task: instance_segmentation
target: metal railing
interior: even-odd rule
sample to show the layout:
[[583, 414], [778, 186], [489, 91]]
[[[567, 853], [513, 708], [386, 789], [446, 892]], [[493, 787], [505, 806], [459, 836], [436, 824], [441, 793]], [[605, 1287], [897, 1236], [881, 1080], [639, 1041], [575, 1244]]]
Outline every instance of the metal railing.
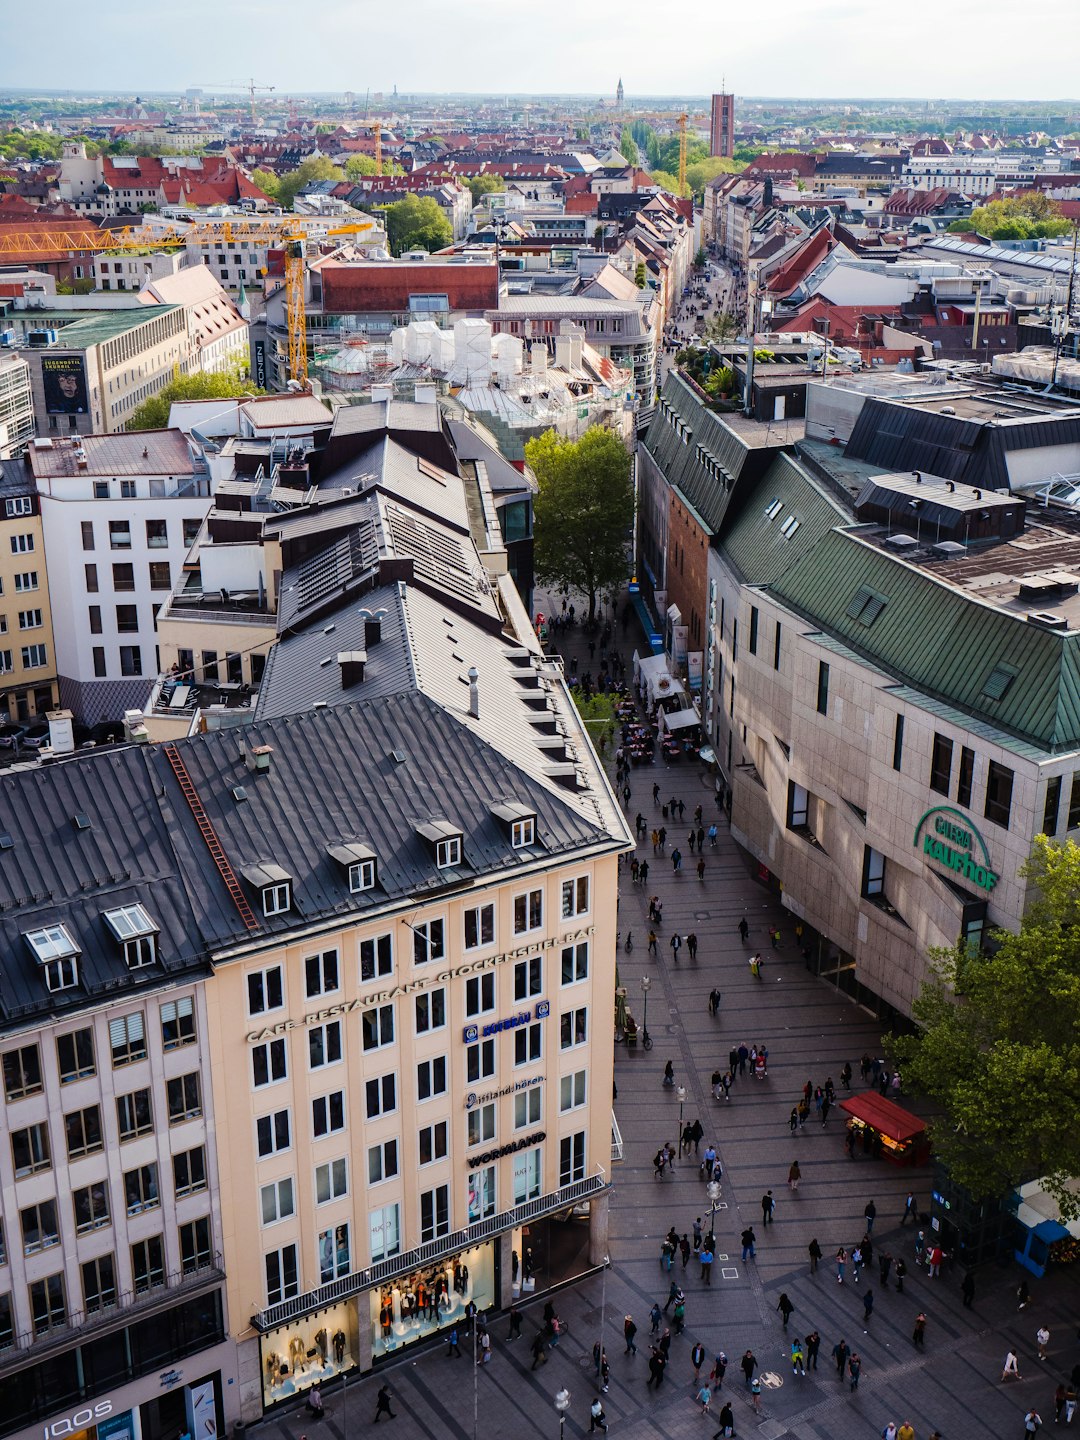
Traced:
[[624, 1144], [614, 1110], [611, 1111], [611, 1162], [621, 1162], [624, 1158]]
[[600, 1174], [574, 1183], [394, 1256], [306, 1293], [271, 1306], [251, 1317], [252, 1328], [262, 1333], [292, 1322], [314, 1310], [321, 1309], [408, 1272], [475, 1245], [484, 1240], [550, 1213], [567, 1208], [591, 1197], [608, 1187], [608, 1181]]

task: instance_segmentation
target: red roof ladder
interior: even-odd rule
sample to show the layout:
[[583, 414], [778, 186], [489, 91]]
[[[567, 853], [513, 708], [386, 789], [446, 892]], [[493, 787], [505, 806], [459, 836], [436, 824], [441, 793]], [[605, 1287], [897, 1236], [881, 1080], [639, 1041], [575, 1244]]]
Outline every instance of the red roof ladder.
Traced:
[[163, 749], [213, 860], [247, 929], [253, 932], [260, 927], [205, 810], [181, 756], [175, 744], [167, 742]]

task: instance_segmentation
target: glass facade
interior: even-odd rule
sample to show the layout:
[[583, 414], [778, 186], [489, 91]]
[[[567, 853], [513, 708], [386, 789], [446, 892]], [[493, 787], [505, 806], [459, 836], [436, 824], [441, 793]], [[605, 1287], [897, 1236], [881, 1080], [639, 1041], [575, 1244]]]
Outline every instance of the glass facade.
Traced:
[[368, 1294], [372, 1332], [372, 1353], [376, 1359], [461, 1320], [470, 1301], [482, 1312], [495, 1304], [495, 1284], [494, 1243], [488, 1242], [398, 1278]]
[[357, 1328], [355, 1300], [349, 1300], [311, 1313], [290, 1324], [268, 1332], [261, 1337], [261, 1362], [264, 1406], [272, 1405], [353, 1369], [357, 1363]]

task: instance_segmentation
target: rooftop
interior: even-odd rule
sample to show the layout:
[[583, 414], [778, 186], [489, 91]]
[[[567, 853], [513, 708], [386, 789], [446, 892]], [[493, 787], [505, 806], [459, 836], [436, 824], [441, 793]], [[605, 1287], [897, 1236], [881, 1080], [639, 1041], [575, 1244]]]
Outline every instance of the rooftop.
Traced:
[[112, 434], [38, 439], [32, 442], [27, 453], [27, 463], [37, 479], [85, 476], [189, 476], [195, 474], [195, 466], [185, 436], [177, 428]]
[[57, 342], [57, 349], [84, 349], [107, 342], [155, 319], [181, 311], [181, 307], [176, 305], [140, 306], [129, 310], [104, 311], [84, 316], [65, 326]]

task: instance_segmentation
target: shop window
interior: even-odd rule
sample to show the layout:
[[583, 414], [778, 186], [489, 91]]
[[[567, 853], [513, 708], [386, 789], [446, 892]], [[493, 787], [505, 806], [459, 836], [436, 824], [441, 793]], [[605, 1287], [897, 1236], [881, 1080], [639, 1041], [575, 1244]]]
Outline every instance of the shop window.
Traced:
[[489, 971], [477, 976], [469, 977], [466, 982], [466, 1019], [495, 1011], [495, 975]]
[[583, 941], [576, 944], [563, 947], [561, 955], [561, 984], [566, 985], [586, 980], [589, 972], [589, 941]]
[[536, 1062], [542, 1058], [542, 1025], [539, 1021], [526, 1026], [517, 1028], [514, 1033], [515, 1054], [514, 1065], [519, 1066]]
[[420, 1062], [417, 1067], [417, 1099], [421, 1102], [445, 1094], [447, 1090], [447, 1065], [445, 1056], [439, 1056]]
[[153, 1119], [150, 1093], [149, 1089], [141, 1089], [117, 1097], [116, 1102], [119, 1138], [122, 1143], [153, 1132]]
[[43, 1087], [38, 1046], [34, 1044], [5, 1053], [3, 1057], [3, 1076], [6, 1101], [11, 1102], [41, 1092]]
[[56, 1041], [59, 1076], [62, 1085], [93, 1076], [96, 1072], [92, 1029], [86, 1028], [57, 1037]]
[[158, 1168], [156, 1162], [148, 1165], [138, 1167], [123, 1174], [126, 1210], [129, 1216], [137, 1215], [160, 1206], [160, 1197], [158, 1185]]
[[818, 667], [818, 672], [816, 705], [817, 713], [827, 717], [828, 713], [830, 673], [830, 667], [827, 662], [821, 661]]
[[185, 1075], [169, 1079], [166, 1084], [169, 1121], [170, 1126], [183, 1123], [191, 1119], [200, 1117], [203, 1112], [201, 1103], [200, 1080], [197, 1071]]
[[930, 782], [930, 788], [941, 794], [948, 796], [950, 792], [951, 782], [953, 743], [948, 737], [935, 733], [933, 743]]
[[339, 1091], [323, 1096], [314, 1098], [312, 1102], [313, 1134], [315, 1139], [344, 1130], [345, 1122], [344, 1092]]
[[394, 1008], [392, 1004], [373, 1007], [362, 1012], [361, 1021], [363, 1048], [365, 1052], [392, 1044], [394, 1040]]
[[286, 1108], [256, 1119], [257, 1155], [260, 1160], [291, 1149], [291, 1112]]
[[132, 1244], [131, 1253], [133, 1281], [136, 1294], [142, 1294], [165, 1285], [164, 1244], [163, 1236], [158, 1235]]
[[189, 996], [166, 1002], [160, 1006], [160, 1016], [163, 1047], [165, 1051], [170, 1051], [196, 1042], [196, 1034], [193, 998]]
[[466, 1050], [466, 1059], [467, 1081], [471, 1083], [494, 1076], [496, 1068], [494, 1040], [489, 1038], [469, 1045]]
[[538, 955], [515, 963], [514, 972], [514, 1002], [520, 1002], [542, 993], [543, 983], [543, 964], [542, 957]]
[[106, 1182], [99, 1182], [73, 1191], [73, 1208], [77, 1235], [85, 1234], [108, 1225], [110, 1221], [109, 1190]]
[[308, 1031], [309, 1063], [309, 1070], [313, 1071], [340, 1062], [342, 1058], [342, 1031], [341, 1022], [335, 1020], [322, 1025], [310, 1027]]
[[514, 1157], [513, 1171], [514, 1205], [520, 1205], [538, 1198], [542, 1192], [542, 1149], [538, 1146], [518, 1153]]
[[440, 918], [411, 926], [413, 934], [414, 964], [420, 965], [428, 962], [442, 960], [445, 956], [445, 922]]
[[447, 1017], [445, 989], [441, 988], [419, 994], [415, 1001], [415, 1013], [416, 1031], [418, 1035], [442, 1028], [446, 1025]]
[[514, 918], [514, 934], [521, 934], [540, 929], [543, 925], [543, 892], [539, 888], [515, 897], [513, 902]]
[[51, 1155], [47, 1125], [39, 1123], [12, 1132], [11, 1143], [15, 1177], [20, 1178], [47, 1170], [51, 1168]]
[[180, 1226], [179, 1231], [181, 1266], [183, 1273], [188, 1274], [207, 1268], [213, 1263], [210, 1220], [207, 1216]]
[[391, 1073], [380, 1077], [369, 1079], [365, 1084], [366, 1115], [369, 1120], [393, 1112], [396, 1108], [396, 1074]]
[[587, 1009], [583, 1007], [563, 1013], [560, 1018], [560, 1048], [564, 1050], [587, 1043]]
[[400, 1207], [398, 1201], [369, 1211], [369, 1240], [372, 1264], [400, 1253], [401, 1248], [400, 1225]]
[[297, 1245], [292, 1243], [264, 1255], [264, 1262], [266, 1279], [267, 1301], [268, 1305], [274, 1305], [297, 1296], [299, 1292], [299, 1275]]
[[966, 808], [970, 807], [971, 802], [975, 756], [973, 750], [965, 746], [961, 746], [956, 799], [958, 805]]
[[391, 1139], [369, 1147], [367, 1153], [368, 1175], [368, 1183], [374, 1185], [396, 1177], [399, 1173], [398, 1144], [396, 1139]]
[[589, 876], [581, 876], [574, 879], [563, 881], [561, 887], [561, 918], [567, 919], [586, 914], [589, 910]]
[[515, 1130], [526, 1128], [540, 1123], [542, 1115], [542, 1102], [543, 1086], [536, 1085], [515, 1095], [514, 1106], [515, 1110], [514, 1125]]
[[55, 1328], [62, 1328], [67, 1321], [64, 1279], [63, 1274], [56, 1274], [33, 1283], [29, 1287], [29, 1293], [32, 1327], [35, 1335], [40, 1336]]
[[987, 782], [987, 791], [984, 812], [985, 818], [1007, 829], [1010, 822], [1014, 771], [994, 761], [988, 763]]
[[467, 1114], [467, 1145], [471, 1146], [492, 1141], [496, 1134], [496, 1106], [493, 1102], [476, 1107]]
[[564, 1136], [560, 1142], [560, 1186], [564, 1186], [584, 1179], [586, 1159], [586, 1132], [577, 1132], [569, 1136]]
[[495, 940], [495, 908], [493, 904], [486, 904], [477, 907], [466, 909], [464, 913], [464, 941], [466, 950], [484, 947], [493, 944]]
[[361, 984], [375, 979], [391, 975], [393, 970], [392, 936], [388, 933], [362, 940], [360, 946]]
[[260, 1223], [265, 1227], [289, 1218], [295, 1214], [295, 1204], [294, 1183], [290, 1176], [260, 1187]]
[[21, 1210], [20, 1215], [24, 1255], [29, 1256], [59, 1244], [60, 1238], [56, 1204], [55, 1200], [47, 1199]]
[[450, 1227], [449, 1212], [449, 1187], [444, 1184], [420, 1193], [421, 1243], [426, 1243], [448, 1235]]
[[897, 773], [902, 770], [904, 735], [905, 717], [901, 714], [897, 714], [895, 718], [892, 761], [892, 767]]
[[103, 1150], [103, 1134], [99, 1107], [95, 1105], [65, 1115], [64, 1122], [68, 1159], [72, 1160]]
[[496, 1211], [496, 1170], [494, 1165], [488, 1165], [470, 1173], [467, 1181], [468, 1219], [470, 1224], [494, 1215]]
[[281, 1037], [253, 1047], [251, 1052], [253, 1087], [258, 1088], [283, 1081], [287, 1078], [287, 1049], [285, 1039]]
[[345, 1197], [348, 1192], [347, 1159], [341, 1158], [317, 1166], [315, 1172], [316, 1204], [322, 1205]]
[[200, 1146], [173, 1156], [173, 1165], [175, 1196], [179, 1199], [186, 1195], [205, 1190], [207, 1186], [206, 1157], [204, 1148]]
[[305, 995], [310, 999], [339, 990], [340, 982], [338, 953], [335, 949], [306, 957], [304, 962], [305, 972]]
[[560, 1081], [560, 1113], [565, 1113], [571, 1110], [586, 1105], [587, 1077], [585, 1069], [562, 1077]]

